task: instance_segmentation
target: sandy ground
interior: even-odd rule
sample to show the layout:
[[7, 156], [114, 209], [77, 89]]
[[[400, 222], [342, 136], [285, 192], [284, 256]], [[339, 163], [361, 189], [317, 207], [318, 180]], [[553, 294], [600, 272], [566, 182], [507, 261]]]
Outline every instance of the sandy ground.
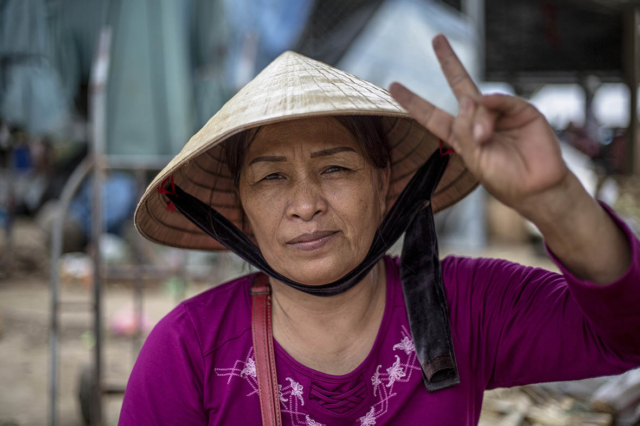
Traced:
[[[0, 319], [2, 323], [0, 338], [0, 426], [39, 426], [48, 424], [49, 396], [49, 348], [48, 344], [49, 300], [48, 280], [44, 277], [36, 278], [7, 279], [0, 281]], [[59, 424], [67, 426], [82, 425], [78, 403], [78, 379], [83, 367], [90, 364], [92, 352], [87, 332], [92, 328], [91, 316], [86, 313], [66, 313], [61, 317], [62, 339], [60, 350]], [[125, 384], [137, 354], [130, 339], [106, 335], [104, 357], [105, 377], [108, 384]], [[548, 259], [536, 257], [529, 246], [496, 246], [479, 253], [456, 251], [457, 254], [507, 258], [521, 263], [554, 269]], [[177, 300], [166, 292], [161, 285], [145, 289], [144, 311], [152, 326], [176, 305]], [[116, 312], [132, 305], [132, 291], [127, 287], [110, 284], [105, 291], [104, 320], [107, 324]], [[106, 425], [116, 425], [122, 401], [121, 396], [105, 396], [104, 401]], [[89, 300], [90, 295], [87, 290], [79, 286], [64, 287], [64, 299]], [[206, 290], [207, 286], [194, 284], [187, 288], [187, 297]]]
[[[0, 339], [0, 425], [10, 424], [10, 420], [21, 426], [47, 425], [49, 401], [49, 347], [48, 343], [49, 297], [48, 287], [42, 282], [31, 280], [17, 280], [8, 285], [4, 283], [0, 288], [0, 309], [3, 325], [3, 333]], [[91, 335], [92, 320], [90, 314], [74, 312], [61, 315], [60, 375], [59, 396], [59, 413], [60, 425], [81, 425], [77, 396], [79, 376], [84, 366], [91, 364], [92, 358], [91, 344], [87, 336]], [[132, 367], [136, 353], [131, 339], [107, 335], [104, 344], [104, 365], [107, 384], [124, 385]], [[174, 306], [175, 301], [159, 289], [145, 291], [145, 313], [153, 325]], [[124, 288], [108, 288], [105, 295], [105, 318], [109, 321], [117, 311], [132, 305], [131, 291]], [[107, 424], [116, 424], [121, 404], [121, 396], [110, 396], [104, 398]], [[87, 291], [76, 289], [65, 291], [65, 297], [75, 300], [88, 300]]]

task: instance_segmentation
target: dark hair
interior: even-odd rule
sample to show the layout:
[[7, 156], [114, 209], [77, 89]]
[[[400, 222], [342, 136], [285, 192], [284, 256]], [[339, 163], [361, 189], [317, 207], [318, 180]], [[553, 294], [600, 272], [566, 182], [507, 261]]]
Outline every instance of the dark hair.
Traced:
[[[391, 160], [391, 149], [390, 144], [383, 127], [382, 118], [378, 116], [332, 116], [336, 120], [354, 136], [364, 151], [366, 160], [374, 167], [380, 169], [385, 169]], [[246, 149], [261, 128], [261, 127], [248, 130], [231, 137], [224, 144], [224, 153], [229, 170], [233, 178], [235, 187], [238, 188], [241, 171]]]

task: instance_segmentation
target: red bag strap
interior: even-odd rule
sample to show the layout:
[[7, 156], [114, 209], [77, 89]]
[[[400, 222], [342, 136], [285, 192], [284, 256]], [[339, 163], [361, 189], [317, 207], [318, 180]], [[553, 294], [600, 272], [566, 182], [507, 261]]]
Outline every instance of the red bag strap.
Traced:
[[279, 397], [279, 393], [276, 370], [273, 341], [272, 328], [271, 299], [271, 288], [266, 274], [260, 272], [256, 277], [251, 289], [252, 301], [252, 331], [258, 387], [262, 418], [262, 424], [266, 426], [282, 426]]

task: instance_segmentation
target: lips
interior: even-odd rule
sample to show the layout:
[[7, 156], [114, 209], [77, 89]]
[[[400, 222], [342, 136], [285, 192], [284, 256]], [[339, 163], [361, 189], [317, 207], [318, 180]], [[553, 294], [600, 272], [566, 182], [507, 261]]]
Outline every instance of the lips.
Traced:
[[338, 232], [336, 231], [315, 231], [317, 232], [303, 234], [287, 242], [287, 244], [293, 244], [306, 243], [323, 239]]

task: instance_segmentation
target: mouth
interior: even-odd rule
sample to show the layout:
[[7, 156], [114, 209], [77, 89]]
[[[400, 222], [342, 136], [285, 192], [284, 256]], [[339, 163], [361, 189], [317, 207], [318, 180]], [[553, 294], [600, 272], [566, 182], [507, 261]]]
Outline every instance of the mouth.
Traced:
[[316, 250], [323, 247], [331, 241], [338, 231], [315, 231], [317, 232], [303, 234], [287, 242], [287, 244], [297, 249], [307, 251]]

